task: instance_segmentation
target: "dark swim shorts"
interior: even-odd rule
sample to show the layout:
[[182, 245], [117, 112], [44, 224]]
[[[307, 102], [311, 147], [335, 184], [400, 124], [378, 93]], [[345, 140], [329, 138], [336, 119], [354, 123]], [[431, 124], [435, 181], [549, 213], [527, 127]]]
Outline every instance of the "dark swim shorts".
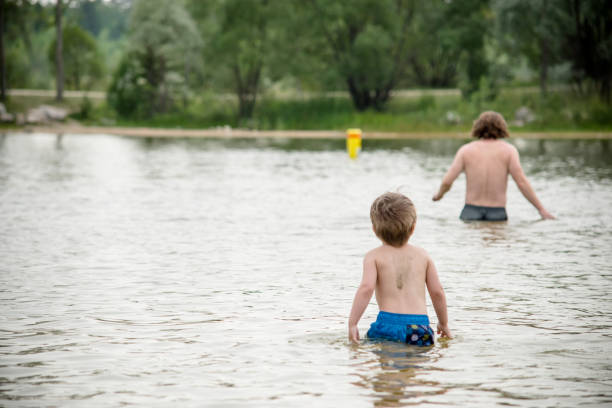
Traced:
[[430, 346], [434, 344], [434, 335], [433, 331], [429, 325], [429, 320], [427, 315], [413, 314], [399, 314], [380, 311], [375, 322], [372, 323], [367, 333], [367, 337], [371, 339], [378, 339], [396, 341], [419, 346]]
[[504, 207], [494, 207], [478, 206], [469, 204], [465, 204], [465, 205], [460, 215], [460, 219], [466, 221], [504, 221], [508, 220], [506, 211]]

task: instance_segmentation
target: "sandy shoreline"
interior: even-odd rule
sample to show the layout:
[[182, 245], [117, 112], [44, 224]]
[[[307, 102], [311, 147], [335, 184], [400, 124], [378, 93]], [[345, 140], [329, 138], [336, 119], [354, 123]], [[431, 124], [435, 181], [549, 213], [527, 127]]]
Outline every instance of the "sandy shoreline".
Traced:
[[[67, 125], [31, 126], [2, 130], [0, 132], [49, 133], [56, 134], [106, 134], [142, 138], [279, 138], [306, 139], [344, 139], [346, 135], [344, 131], [322, 130], [260, 130], [234, 129], [227, 127], [204, 129], [152, 128], [134, 127], [118, 127]], [[388, 132], [364, 131], [363, 139], [466, 139], [470, 137], [468, 132]], [[612, 139], [612, 132], [598, 131], [594, 132], [512, 132], [510, 137], [526, 139]]]

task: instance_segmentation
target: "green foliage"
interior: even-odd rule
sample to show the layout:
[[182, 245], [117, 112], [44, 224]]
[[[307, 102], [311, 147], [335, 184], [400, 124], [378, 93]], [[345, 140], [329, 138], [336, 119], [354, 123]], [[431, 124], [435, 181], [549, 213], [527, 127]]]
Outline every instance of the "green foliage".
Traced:
[[238, 110], [237, 115], [239, 119], [247, 119], [252, 116], [262, 85], [262, 79], [270, 71], [274, 74], [282, 65], [283, 51], [289, 54], [287, 37], [285, 35], [285, 16], [291, 16], [286, 12], [289, 3], [281, 0], [215, 0], [204, 3], [194, 0], [189, 3], [191, 9], [196, 16], [204, 36], [205, 47], [204, 54], [209, 68], [207, 73], [211, 83], [216, 89], [231, 90], [238, 98]]
[[[343, 127], [353, 121], [365, 127], [402, 128], [400, 109], [410, 123], [431, 123], [431, 127], [462, 126], [480, 110], [491, 107], [506, 108], [504, 88], [511, 84], [534, 85], [539, 77], [543, 91], [572, 81], [585, 107], [557, 95], [511, 97], [513, 105], [520, 103], [540, 113], [532, 128], [544, 117], [542, 126], [550, 126], [549, 118], [556, 117], [556, 123], [567, 128], [608, 126], [606, 104], [596, 107], [589, 97], [597, 91], [604, 102], [610, 98], [612, 39], [612, 9], [605, 0], [575, 1], [543, 0], [336, 0], [72, 0], [64, 13], [65, 31], [64, 51], [79, 50], [66, 56], [66, 79], [69, 88], [109, 88], [107, 103], [127, 121], [172, 124], [174, 120], [202, 124], [226, 124], [258, 128], [304, 126], [312, 128]], [[52, 88], [54, 3], [32, 0], [6, 0], [5, 46], [8, 87]], [[391, 100], [394, 89], [460, 87], [465, 98], [451, 107], [446, 99], [429, 96], [408, 100]], [[299, 94], [347, 90], [352, 98], [309, 101], [275, 101], [269, 96], [275, 92]], [[84, 105], [77, 110], [94, 119], [99, 112]], [[103, 61], [107, 72], [100, 71], [95, 61]]]
[[[117, 68], [121, 59], [127, 48], [127, 38], [123, 37], [123, 38], [113, 40], [108, 29], [104, 28], [99, 34], [97, 38], [97, 43], [100, 53], [104, 59], [107, 73], [113, 74]], [[105, 75], [96, 87], [102, 90], [107, 88], [111, 78], [107, 75]]]
[[[95, 39], [88, 33], [79, 27], [72, 25], [63, 27], [63, 48], [64, 70], [67, 87], [75, 90], [86, 89], [90, 89], [96, 81], [99, 81], [104, 72], [104, 68], [102, 59], [97, 47]], [[57, 39], [53, 39], [48, 49], [48, 59], [53, 71], [55, 68], [55, 56]]]
[[555, 64], [570, 63], [574, 81], [580, 85], [594, 85], [603, 100], [610, 103], [612, 80], [612, 10], [607, 0], [578, 1], [565, 1], [543, 0], [539, 1], [523, 0], [497, 0], [494, 7], [498, 17], [498, 35], [501, 45], [507, 48], [516, 55], [526, 57], [532, 66], [538, 68], [540, 73], [540, 88], [545, 94], [549, 68]]
[[93, 109], [93, 105], [91, 101], [88, 97], [85, 96], [81, 101], [77, 114], [75, 115], [76, 119], [83, 120], [87, 120], [91, 118], [92, 113]]
[[[414, 22], [408, 34], [408, 63], [404, 76], [404, 83], [409, 86], [430, 87], [453, 87], [457, 85], [457, 77], [459, 69], [459, 60], [466, 47], [464, 38], [467, 32], [481, 29], [478, 14], [480, 8], [474, 9], [472, 3], [454, 2], [453, 3], [441, 0], [434, 0], [425, 2], [419, 2], [415, 11]], [[482, 44], [471, 44], [476, 52]], [[456, 9], [462, 7], [461, 11]]]
[[153, 111], [153, 103], [155, 96], [156, 89], [145, 79], [146, 72], [143, 66], [139, 63], [137, 54], [126, 54], [120, 62], [118, 67], [114, 73], [112, 80], [107, 93], [107, 99], [108, 103], [119, 115], [127, 117], [149, 117]]
[[464, 96], [468, 97], [479, 88], [482, 77], [487, 76], [489, 72], [489, 62], [486, 57], [485, 50], [485, 40], [494, 21], [488, 5], [489, 0], [466, 0], [459, 2], [449, 2], [445, 15], [445, 24], [453, 29], [449, 38], [453, 38], [457, 47], [462, 50], [459, 59], [459, 70], [461, 74], [459, 82], [459, 86]]
[[342, 72], [346, 75], [352, 75], [364, 87], [368, 89], [375, 89], [384, 87], [386, 83], [390, 81], [394, 74], [393, 48], [393, 40], [389, 32], [385, 31], [382, 27], [374, 25], [367, 25], [362, 32], [358, 34], [353, 45], [353, 52], [346, 56], [346, 63], [341, 66]]
[[549, 70], [552, 66], [561, 62], [562, 37], [563, 27], [560, 23], [563, 18], [563, 9], [553, 1], [545, 0], [540, 1], [522, 0], [495, 0], [493, 8], [496, 15], [497, 37], [499, 41], [500, 49], [506, 49], [515, 61], [521, 58], [526, 58], [532, 68], [539, 70], [540, 89], [543, 95], [547, 92]]
[[312, 38], [324, 39], [324, 47], [319, 53], [319, 57], [327, 61], [328, 66], [333, 68], [346, 84], [356, 109], [362, 111], [371, 107], [381, 111], [389, 99], [391, 91], [395, 86], [406, 62], [406, 39], [408, 28], [412, 20], [415, 6], [415, 1], [369, 0], [342, 1], [332, 3], [319, 0], [310, 0], [303, 14], [306, 21], [312, 21], [311, 29], [304, 33]]
[[612, 100], [612, 8], [609, 1], [603, 0], [593, 0], [582, 2], [575, 2], [571, 5], [565, 4], [566, 9], [569, 17], [566, 21], [567, 29], [563, 31], [564, 44], [563, 55], [571, 62], [575, 80], [580, 83], [586, 79], [592, 81], [602, 99], [609, 104]]
[[[457, 94], [434, 95], [427, 92], [417, 97], [396, 96], [389, 102], [384, 112], [370, 110], [359, 112], [354, 109], [351, 99], [345, 96], [301, 98], [295, 99], [261, 98], [248, 124], [235, 117], [236, 101], [208, 94], [197, 97], [185, 109], [155, 116], [149, 119], [134, 117], [117, 117], [117, 125], [130, 126], [201, 128], [226, 126], [268, 130], [343, 130], [353, 127], [360, 127], [366, 132], [380, 131], [385, 132], [469, 132], [472, 122], [483, 110], [494, 110], [502, 113], [510, 126], [511, 133], [518, 136], [523, 131], [612, 131], [612, 112], [609, 106], [602, 102], [595, 96], [582, 96], [569, 90], [551, 91], [545, 98], [532, 88], [500, 90], [494, 99], [481, 97], [481, 90], [475, 92], [469, 101]], [[533, 113], [535, 121], [527, 123], [518, 123], [515, 117], [518, 110], [524, 106]], [[108, 119], [108, 113], [95, 108], [91, 116]]]
[[487, 105], [491, 105], [492, 102], [494, 102], [497, 96], [497, 90], [492, 84], [491, 80], [487, 77], [482, 76], [480, 79], [479, 84], [477, 89], [473, 91], [470, 95], [469, 101], [474, 106], [474, 112], [480, 112], [484, 110]]
[[30, 84], [29, 69], [29, 61], [27, 55], [19, 43], [7, 48], [5, 52], [6, 70], [6, 79], [7, 83], [15, 87], [26, 87]]
[[417, 110], [420, 111], [428, 111], [435, 108], [436, 106], [436, 99], [431, 95], [423, 95], [417, 99]]
[[169, 2], [161, 0], [139, 0], [134, 5], [130, 23], [129, 48], [114, 74], [108, 94], [109, 103], [122, 115], [151, 116], [157, 113], [164, 113], [176, 108], [178, 103], [188, 98], [188, 85], [196, 69], [201, 65], [197, 57], [201, 40], [196, 26], [180, 2]]
[[7, 77], [7, 84], [9, 88], [20, 87], [47, 88], [52, 80], [45, 52], [38, 52], [38, 50], [46, 50], [51, 39], [52, 27], [52, 21], [49, 14], [43, 5], [26, 0], [16, 1], [6, 0], [4, 4], [5, 21], [4, 34], [5, 58]]
[[131, 1], [121, 0], [113, 0], [109, 1], [99, 0], [80, 0], [74, 7], [69, 9], [69, 17], [71, 17], [77, 22], [79, 26], [89, 32], [94, 36], [99, 38], [103, 31], [106, 31], [109, 39], [114, 41], [119, 39], [123, 36], [127, 29], [128, 20]]

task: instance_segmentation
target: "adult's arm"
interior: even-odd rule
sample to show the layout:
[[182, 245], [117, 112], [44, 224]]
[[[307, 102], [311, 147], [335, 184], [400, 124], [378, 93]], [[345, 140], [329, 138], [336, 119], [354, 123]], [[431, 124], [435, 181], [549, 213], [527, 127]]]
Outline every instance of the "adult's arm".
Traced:
[[543, 219], [554, 219], [554, 216], [549, 213], [544, 207], [536, 195], [521, 166], [518, 150], [513, 146], [511, 146], [511, 153], [509, 167], [509, 172], [523, 195], [538, 211]]
[[464, 146], [458, 150], [452, 163], [450, 167], [447, 172], [443, 178], [440, 186], [438, 191], [432, 198], [433, 201], [438, 201], [443, 197], [445, 193], [449, 191], [453, 183], [461, 172], [464, 170], [464, 161], [463, 157], [464, 153]]
[[349, 329], [349, 340], [353, 342], [359, 342], [359, 334], [357, 325], [369, 303], [376, 286], [377, 276], [377, 272], [375, 259], [373, 255], [369, 253], [365, 256], [363, 264], [363, 275], [361, 283], [355, 295], [352, 306], [348, 323]]

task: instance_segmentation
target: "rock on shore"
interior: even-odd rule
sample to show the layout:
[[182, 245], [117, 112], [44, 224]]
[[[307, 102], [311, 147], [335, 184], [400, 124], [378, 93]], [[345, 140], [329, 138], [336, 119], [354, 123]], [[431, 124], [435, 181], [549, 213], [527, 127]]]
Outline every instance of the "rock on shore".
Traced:
[[68, 115], [68, 111], [64, 109], [47, 105], [42, 105], [36, 108], [30, 109], [27, 113], [25, 119], [26, 123], [31, 124], [47, 123], [57, 121], [64, 121]]
[[15, 116], [7, 111], [5, 105], [2, 103], [0, 103], [0, 122], [7, 122], [9, 123], [14, 121], [15, 120]]

